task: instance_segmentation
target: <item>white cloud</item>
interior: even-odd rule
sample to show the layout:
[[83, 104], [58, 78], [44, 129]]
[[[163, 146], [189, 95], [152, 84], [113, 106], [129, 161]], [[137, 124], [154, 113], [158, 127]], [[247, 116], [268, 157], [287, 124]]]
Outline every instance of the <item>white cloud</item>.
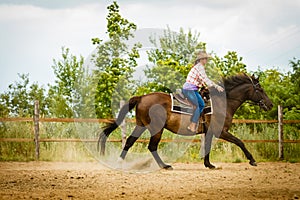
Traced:
[[[187, 28], [191, 28], [200, 32], [203, 40], [208, 43], [208, 48], [210, 48], [219, 54], [223, 55], [229, 50], [234, 50], [244, 57], [245, 61], [254, 71], [258, 65], [265, 67], [270, 67], [275, 66], [284, 67], [288, 64], [288, 60], [300, 53], [299, 47], [300, 43], [299, 33], [300, 17], [300, 13], [296, 11], [300, 9], [299, 1], [295, 1], [287, 3], [279, 1], [234, 1], [227, 2], [227, 1], [210, 1], [210, 3], [201, 0], [198, 4], [193, 1], [184, 1], [187, 3], [174, 3], [168, 6], [166, 2], [159, 4], [151, 4], [137, 3], [128, 5], [124, 3], [124, 14], [135, 20], [140, 27], [154, 27], [161, 28], [168, 24], [172, 29], [177, 30], [181, 27]], [[221, 4], [226, 2], [226, 5]]]
[[97, 5], [89, 5], [68, 9], [46, 9], [28, 5], [21, 6], [15, 5], [5, 6], [0, 6], [0, 22], [1, 30], [0, 35], [2, 42], [0, 49], [1, 56], [0, 65], [2, 69], [5, 69], [0, 80], [1, 90], [5, 89], [9, 83], [16, 79], [16, 73], [29, 73], [32, 80], [45, 84], [53, 80], [54, 78], [51, 67], [53, 58], [60, 58], [61, 46], [70, 47], [72, 53], [78, 55], [87, 55], [95, 48], [91, 43], [91, 38], [96, 37], [100, 37], [104, 34], [105, 24], [105, 12], [100, 12], [105, 10], [105, 5]]

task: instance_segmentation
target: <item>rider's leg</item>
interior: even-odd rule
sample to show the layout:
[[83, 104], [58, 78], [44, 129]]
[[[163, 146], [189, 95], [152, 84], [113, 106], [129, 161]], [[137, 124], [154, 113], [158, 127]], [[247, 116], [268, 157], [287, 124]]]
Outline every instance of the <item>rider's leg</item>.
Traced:
[[203, 111], [205, 107], [205, 103], [203, 99], [199, 93], [200, 92], [196, 92], [195, 94], [197, 97], [199, 107], [200, 117], [201, 115], [201, 114]]
[[199, 92], [197, 92], [199, 91], [195, 92], [195, 94], [197, 98], [200, 111], [200, 115], [202, 113], [204, 108], [205, 108], [205, 103]]
[[195, 107], [196, 107], [193, 114], [191, 118], [191, 123], [189, 127], [187, 128], [189, 129], [193, 132], [196, 132], [197, 126], [199, 119], [200, 115], [204, 108], [204, 102], [202, 98], [198, 92], [197, 90], [183, 90], [184, 95], [187, 97], [190, 102], [192, 102]]
[[205, 106], [205, 103], [198, 91], [196, 91], [194, 92], [196, 97], [197, 97], [198, 105], [196, 109], [198, 109], [195, 112], [197, 111], [197, 114], [193, 116], [191, 120], [192, 122], [190, 126], [191, 131], [195, 132], [197, 131], [197, 127], [201, 114], [202, 113]]

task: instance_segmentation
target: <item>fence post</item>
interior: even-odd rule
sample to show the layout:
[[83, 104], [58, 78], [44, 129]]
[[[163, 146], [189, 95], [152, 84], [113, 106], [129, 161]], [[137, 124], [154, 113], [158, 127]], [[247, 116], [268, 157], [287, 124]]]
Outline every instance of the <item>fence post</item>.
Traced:
[[284, 149], [283, 145], [284, 140], [283, 133], [283, 109], [282, 105], [278, 105], [278, 133], [279, 149], [279, 159], [282, 160], [284, 159]]
[[33, 116], [34, 124], [34, 130], [35, 140], [34, 138], [35, 144], [35, 156], [36, 160], [39, 160], [39, 146], [40, 148], [39, 141], [39, 102], [37, 99], [34, 103], [34, 118]]
[[[122, 148], [124, 148], [126, 141], [126, 125], [125, 118], [121, 124], [120, 124], [122, 139]], [[125, 105], [125, 101], [123, 100], [121, 100], [120, 103], [120, 109]]]

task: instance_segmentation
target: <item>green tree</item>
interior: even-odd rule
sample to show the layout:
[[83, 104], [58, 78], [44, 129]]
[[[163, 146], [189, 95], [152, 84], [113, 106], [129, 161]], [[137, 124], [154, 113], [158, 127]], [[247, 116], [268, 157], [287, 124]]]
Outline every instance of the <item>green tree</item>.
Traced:
[[140, 85], [137, 91], [137, 94], [143, 94], [151, 92], [159, 91], [164, 92], [170, 92], [182, 87], [188, 73], [191, 68], [196, 57], [196, 53], [200, 50], [205, 50], [207, 45], [199, 40], [200, 34], [196, 32], [193, 34], [190, 29], [186, 34], [182, 27], [178, 33], [171, 31], [169, 27], [164, 31], [163, 37], [162, 35], [158, 40], [154, 37], [150, 37], [150, 41], [156, 48], [147, 52], [149, 61], [153, 63], [154, 67], [149, 67], [145, 70], [145, 74], [149, 81], [141, 85]]
[[77, 105], [81, 104], [81, 97], [82, 95], [79, 89], [82, 89], [84, 85], [82, 85], [82, 78], [84, 75], [85, 71], [83, 67], [84, 60], [82, 56], [79, 59], [75, 56], [71, 54], [69, 48], [62, 48], [62, 59], [58, 60], [53, 59], [53, 66], [52, 66], [56, 79], [54, 85], [49, 85], [48, 97], [49, 105], [49, 110], [52, 116], [59, 117], [73, 117], [74, 114], [76, 114], [74, 104]]
[[[136, 59], [139, 58], [138, 49], [142, 46], [139, 44], [134, 44], [130, 50], [126, 43], [133, 35], [133, 31], [136, 30], [136, 25], [121, 16], [118, 4], [115, 1], [107, 7], [108, 11], [107, 20], [107, 33], [109, 37], [109, 41], [103, 42], [98, 38], [93, 38], [92, 40], [93, 44], [98, 44], [97, 48], [97, 52], [94, 56], [94, 61], [97, 68], [94, 73], [95, 80], [97, 85], [95, 97], [95, 105], [96, 113], [99, 118], [105, 118], [113, 116], [111, 103], [130, 96], [129, 87], [132, 82], [130, 79], [134, 70], [137, 65]], [[116, 96], [115, 93], [119, 93]], [[116, 89], [117, 85], [119, 88]]]
[[281, 102], [279, 102], [283, 105], [284, 109], [284, 117], [287, 119], [291, 119], [293, 120], [300, 119], [300, 95], [299, 97], [300, 89], [300, 60], [295, 58], [294, 59], [290, 61], [290, 65], [292, 68], [292, 72], [288, 72], [286, 76], [284, 77], [285, 87], [281, 93], [282, 94], [283, 92], [283, 98]]
[[10, 110], [9, 109], [9, 95], [6, 93], [1, 93], [0, 96], [0, 117], [8, 117], [9, 115]]
[[148, 57], [149, 61], [156, 65], [159, 61], [168, 60], [172, 60], [178, 62], [178, 66], [185, 66], [191, 64], [196, 57], [199, 50], [206, 50], [206, 43], [200, 41], [200, 33], [196, 32], [192, 33], [191, 29], [186, 33], [183, 28], [180, 28], [179, 32], [173, 32], [168, 26], [164, 32], [163, 36], [157, 39], [156, 37], [149, 37], [150, 41], [156, 48], [148, 52]]
[[[272, 101], [275, 106], [272, 111], [267, 113], [267, 117], [275, 119], [277, 118], [277, 105], [281, 104], [284, 108], [284, 117], [287, 119], [300, 119], [299, 94], [299, 84], [298, 86], [299, 81], [299, 77], [297, 77], [297, 73], [299, 73], [299, 64], [297, 67], [297, 62], [290, 61], [290, 63], [293, 67], [293, 71], [285, 74], [278, 71], [274, 69], [268, 70], [261, 74], [261, 84]], [[298, 67], [298, 72], [297, 70]]]
[[293, 71], [285, 74], [281, 72], [277, 69], [270, 69], [263, 71], [259, 69], [254, 73], [260, 78], [260, 82], [266, 93], [274, 104], [274, 106], [272, 110], [268, 112], [263, 112], [258, 106], [254, 106], [249, 103], [243, 104], [241, 108], [237, 111], [235, 116], [236, 118], [261, 119], [277, 119], [278, 115], [278, 110], [277, 105], [281, 104], [284, 108], [284, 115], [285, 119], [300, 119], [300, 115], [299, 84], [299, 71], [300, 61], [295, 59], [290, 61]]
[[18, 74], [20, 80], [16, 81], [8, 86], [8, 90], [1, 94], [0, 109], [1, 116], [6, 117], [8, 116], [29, 117], [33, 116], [34, 110], [34, 101], [39, 99], [40, 105], [40, 111], [41, 115], [48, 115], [47, 102], [45, 96], [45, 89], [36, 83], [30, 84], [29, 74]]
[[[190, 29], [186, 34], [182, 28], [178, 33], [171, 31], [169, 27], [164, 31], [164, 35], [157, 40], [155, 37], [149, 38], [156, 48], [148, 52], [149, 61], [153, 63], [153, 67], [147, 69], [145, 73], [149, 80], [150, 81], [139, 88], [138, 93], [141, 94], [153, 91], [171, 92], [178, 88], [181, 88], [185, 80], [188, 73], [193, 65], [197, 55], [200, 50], [206, 50], [206, 43], [200, 41], [200, 34], [196, 32], [192, 33]], [[229, 51], [224, 57], [219, 57], [214, 54], [212, 60], [207, 64], [206, 70], [209, 77], [216, 82], [223, 80], [220, 78], [238, 74], [236, 73], [246, 72], [246, 66], [242, 61], [242, 57], [239, 57], [237, 53], [233, 51]]]
[[297, 59], [295, 58], [289, 62], [292, 67], [293, 71], [291, 74], [291, 81], [292, 85], [291, 86], [291, 91], [292, 99], [294, 99], [290, 102], [289, 103], [294, 106], [290, 106], [290, 110], [292, 110], [296, 113], [294, 114], [292, 113], [290, 114], [294, 116], [287, 117], [295, 119], [300, 119], [300, 95], [299, 97], [300, 89], [300, 59]]
[[216, 55], [213, 57], [212, 62], [213, 60], [213, 65], [209, 65], [212, 67], [216, 69], [219, 74], [223, 77], [226, 77], [234, 75], [243, 72], [247, 73], [246, 66], [242, 61], [243, 58], [238, 56], [237, 52], [233, 51], [228, 51], [226, 55], [223, 58]]

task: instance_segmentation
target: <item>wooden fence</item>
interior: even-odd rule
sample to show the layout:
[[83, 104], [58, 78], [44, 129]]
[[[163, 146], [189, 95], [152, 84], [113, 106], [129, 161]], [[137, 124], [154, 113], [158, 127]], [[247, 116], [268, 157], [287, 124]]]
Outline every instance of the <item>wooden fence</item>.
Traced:
[[[97, 123], [109, 123], [114, 119], [97, 119], [69, 118], [39, 118], [39, 104], [36, 100], [34, 112], [35, 111], [33, 118], [0, 118], [0, 122], [33, 122], [34, 126], [34, 138], [0, 138], [0, 142], [35, 142], [35, 152], [36, 160], [40, 159], [39, 158], [40, 151], [39, 147], [41, 142], [97, 142], [97, 139], [88, 139], [66, 138], [39, 138], [39, 124], [42, 122], [64, 122], [69, 123], [74, 122]], [[300, 120], [283, 120], [283, 111], [282, 106], [278, 106], [278, 120], [258, 120], [238, 119], [234, 119], [232, 123], [239, 124], [243, 123], [252, 124], [263, 124], [278, 123], [278, 140], [242, 140], [243, 142], [248, 143], [278, 143], [279, 147], [279, 158], [282, 159], [284, 158], [284, 143], [300, 143], [300, 140], [284, 140], [283, 133], [283, 124], [296, 124], [300, 123]], [[179, 142], [177, 143], [185, 142], [198, 143], [202, 141], [199, 139], [179, 139], [175, 140], [171, 139], [162, 139], [161, 142]], [[122, 142], [122, 145], [124, 145], [126, 140], [126, 125], [124, 121], [120, 126], [122, 134], [122, 139], [118, 140], [108, 140], [111, 142]], [[140, 139], [136, 141], [144, 143], [149, 141], [144, 139]], [[125, 121], [128, 122], [134, 122], [134, 119], [129, 119]], [[120, 102], [121, 107], [125, 102]], [[219, 140], [219, 142], [224, 142], [224, 140]]]

